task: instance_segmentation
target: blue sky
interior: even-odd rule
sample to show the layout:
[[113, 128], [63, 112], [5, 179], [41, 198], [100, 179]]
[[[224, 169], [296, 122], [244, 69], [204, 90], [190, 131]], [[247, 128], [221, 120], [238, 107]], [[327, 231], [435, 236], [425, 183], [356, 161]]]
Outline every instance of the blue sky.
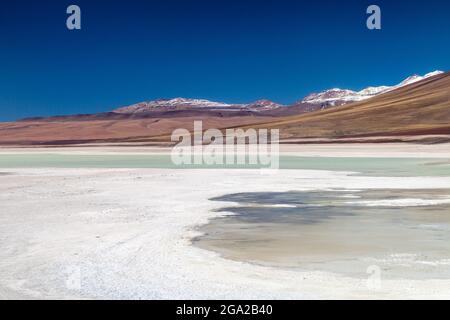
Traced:
[[[101, 112], [145, 100], [176, 97], [202, 98], [226, 102], [242, 103], [264, 98], [287, 104], [296, 101], [311, 92], [333, 87], [360, 89], [369, 85], [395, 84], [412, 73], [423, 74], [436, 69], [450, 70], [450, 2], [445, 0], [409, 1], [321, 1], [183, 0], [133, 1], [81, 0], [29, 1], [3, 1], [0, 7], [0, 122], [31, 116]], [[82, 31], [69, 31], [66, 27], [66, 7], [71, 4], [80, 5], [82, 13]], [[366, 28], [366, 9], [369, 4], [378, 4], [382, 11], [382, 30], [372, 31]]]

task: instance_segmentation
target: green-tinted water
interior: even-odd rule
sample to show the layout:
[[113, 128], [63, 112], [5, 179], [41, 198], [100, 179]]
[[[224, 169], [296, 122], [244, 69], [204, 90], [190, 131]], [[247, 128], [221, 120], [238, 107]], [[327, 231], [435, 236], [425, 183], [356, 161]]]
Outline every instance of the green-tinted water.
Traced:
[[[170, 155], [165, 154], [141, 155], [113, 155], [61, 154], [44, 153], [36, 154], [0, 154], [0, 168], [172, 168], [176, 169], [195, 168], [204, 168], [208, 169], [219, 168], [259, 168], [262, 166], [256, 165], [175, 165], [172, 161]], [[450, 159], [389, 158], [360, 158], [338, 157], [311, 157], [285, 156], [281, 155], [280, 160], [280, 169], [299, 169], [345, 171], [350, 171], [372, 176], [450, 176]]]

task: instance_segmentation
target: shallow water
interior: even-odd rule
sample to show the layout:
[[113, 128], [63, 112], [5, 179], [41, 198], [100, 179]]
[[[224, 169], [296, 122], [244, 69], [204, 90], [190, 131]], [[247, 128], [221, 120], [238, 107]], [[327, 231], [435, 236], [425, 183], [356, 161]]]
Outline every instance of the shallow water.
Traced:
[[212, 199], [213, 201], [232, 202], [233, 206], [223, 208], [219, 211], [226, 216], [213, 219], [210, 223], [200, 228], [204, 235], [195, 239], [194, 244], [202, 248], [218, 252], [226, 258], [277, 267], [333, 272], [355, 277], [367, 278], [367, 268], [374, 265], [380, 268], [382, 277], [396, 279], [406, 278], [413, 279], [450, 278], [450, 190], [388, 190], [342, 191], [329, 191], [266, 193], [248, 193], [232, 194]]
[[[450, 161], [445, 159], [394, 158], [323, 157], [311, 157], [287, 156], [281, 155], [280, 160], [280, 169], [302, 169], [319, 170], [348, 171], [367, 176], [450, 176]], [[0, 168], [172, 168], [176, 169], [191, 168], [261, 168], [257, 165], [189, 165], [177, 166], [172, 163], [170, 155], [164, 154], [142, 155], [113, 155], [66, 154], [44, 153], [37, 154], [27, 153], [20, 154], [0, 154]]]

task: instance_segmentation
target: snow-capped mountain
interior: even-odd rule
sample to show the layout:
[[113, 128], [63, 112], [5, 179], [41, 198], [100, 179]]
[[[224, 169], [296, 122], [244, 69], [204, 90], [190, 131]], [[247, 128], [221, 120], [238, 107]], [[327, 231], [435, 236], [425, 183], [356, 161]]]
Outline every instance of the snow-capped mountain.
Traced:
[[357, 101], [360, 97], [357, 92], [347, 89], [334, 88], [317, 93], [312, 93], [305, 97], [302, 101], [304, 103], [311, 103], [316, 104], [336, 102], [338, 101], [343, 102], [348, 102]]
[[377, 95], [383, 93], [408, 85], [430, 77], [443, 73], [443, 71], [433, 71], [422, 76], [418, 75], [413, 75], [407, 78], [398, 84], [393, 86], [388, 86], [368, 87], [360, 91], [356, 91], [345, 89], [334, 88], [317, 93], [313, 93], [305, 97], [301, 102], [315, 104], [324, 104], [329, 106], [346, 104], [347, 103], [365, 100]]
[[283, 106], [284, 105], [282, 105], [266, 99], [262, 99], [249, 104], [242, 105], [243, 108], [255, 111], [260, 111], [271, 110], [276, 109]]
[[260, 100], [247, 104], [230, 104], [201, 99], [175, 98], [173, 99], [160, 99], [151, 101], [143, 102], [113, 110], [114, 113], [121, 113], [130, 114], [158, 111], [183, 110], [192, 110], [194, 109], [224, 111], [240, 111], [244, 110], [255, 111], [255, 112], [275, 109], [283, 106], [269, 100]]
[[[247, 111], [256, 113], [275, 110], [277, 112], [285, 106], [265, 99], [246, 104], [232, 104], [201, 99], [177, 98], [171, 99], [161, 99], [150, 101], [141, 102], [133, 105], [119, 108], [113, 111], [114, 113], [125, 114], [137, 114], [153, 112], [183, 111], [188, 110], [205, 111], [236, 112]], [[316, 93], [313, 93], [290, 106], [302, 106], [301, 110], [307, 110], [314, 111], [331, 107], [368, 99], [375, 96], [419, 81], [442, 73], [442, 71], [433, 71], [422, 76], [418, 75], [413, 75], [405, 79], [397, 85], [391, 86], [373, 86], [357, 91], [335, 88]]]
[[411, 76], [407, 78], [397, 85], [390, 88], [393, 89], [411, 84], [425, 79], [430, 77], [444, 73], [443, 71], [437, 70], [426, 74], [423, 76], [418, 75], [416, 74]]
[[225, 108], [232, 107], [232, 105], [224, 103], [211, 101], [203, 99], [172, 98], [174, 99], [160, 99], [151, 101], [141, 102], [133, 105], [120, 108], [113, 111], [113, 112], [118, 113], [138, 113], [151, 111], [164, 109], [194, 108]]

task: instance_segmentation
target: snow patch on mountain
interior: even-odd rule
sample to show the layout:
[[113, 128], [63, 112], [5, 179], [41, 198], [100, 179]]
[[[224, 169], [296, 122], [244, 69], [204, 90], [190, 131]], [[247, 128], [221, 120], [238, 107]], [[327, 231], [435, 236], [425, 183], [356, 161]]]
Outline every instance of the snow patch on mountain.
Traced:
[[113, 111], [113, 112], [118, 113], [138, 113], [151, 111], [163, 109], [191, 108], [224, 108], [231, 107], [232, 105], [220, 102], [216, 102], [203, 99], [172, 98], [174, 99], [161, 99], [150, 101], [142, 102], [132, 105], [120, 108]]
[[283, 106], [284, 105], [282, 105], [266, 99], [262, 99], [249, 104], [243, 105], [244, 108], [247, 109], [255, 111], [260, 111], [271, 110], [276, 109]]
[[128, 114], [133, 113], [141, 113], [155, 111], [161, 111], [197, 109], [221, 111], [239, 111], [244, 110], [255, 111], [255, 112], [275, 109], [280, 107], [283, 105], [267, 100], [260, 100], [247, 104], [230, 104], [202, 99], [175, 98], [171, 99], [160, 99], [151, 101], [141, 102], [133, 105], [120, 108], [112, 111], [116, 113], [124, 113]]
[[417, 75], [413, 75], [407, 78], [398, 84], [393, 86], [386, 86], [368, 87], [360, 91], [356, 91], [345, 89], [334, 88], [317, 93], [313, 93], [305, 97], [302, 101], [303, 103], [322, 104], [336, 105], [365, 100], [380, 94], [405, 86], [425, 79], [442, 73], [444, 72], [438, 70], [426, 74], [423, 76]]

